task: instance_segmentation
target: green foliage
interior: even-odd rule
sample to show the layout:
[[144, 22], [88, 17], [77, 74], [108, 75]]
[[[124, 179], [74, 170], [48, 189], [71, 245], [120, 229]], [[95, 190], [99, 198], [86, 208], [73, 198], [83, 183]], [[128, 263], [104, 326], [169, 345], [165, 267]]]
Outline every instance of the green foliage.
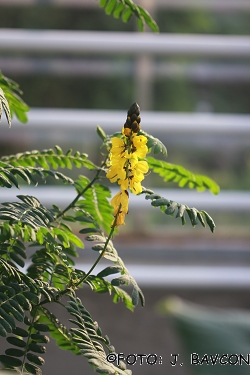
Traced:
[[98, 242], [93, 247], [92, 245], [92, 250], [97, 251], [101, 253], [103, 257], [113, 262], [114, 262], [115, 266], [106, 268], [96, 276], [107, 276], [116, 273], [120, 272], [121, 276], [115, 278], [111, 281], [111, 285], [117, 287], [121, 285], [127, 285], [131, 284], [133, 286], [132, 297], [132, 303], [135, 307], [140, 300], [142, 306], [146, 305], [145, 304], [145, 300], [142, 292], [135, 280], [129, 273], [122, 260], [119, 256], [114, 246], [112, 241], [102, 235], [98, 235], [94, 234], [95, 235], [89, 235], [84, 240]]
[[176, 214], [175, 218], [181, 218], [182, 225], [186, 225], [185, 214], [186, 212], [189, 219], [193, 227], [194, 227], [200, 222], [203, 227], [206, 227], [205, 220], [208, 225], [211, 231], [214, 232], [215, 224], [213, 220], [209, 214], [205, 210], [200, 211], [195, 208], [189, 208], [187, 205], [175, 202], [175, 201], [167, 199], [155, 193], [151, 190], [145, 190], [141, 193], [146, 193], [145, 199], [150, 200], [153, 207], [159, 207], [166, 214], [172, 216]]
[[3, 111], [5, 112], [6, 116], [6, 117], [10, 128], [11, 124], [11, 118], [9, 105], [7, 100], [1, 87], [0, 88], [0, 121], [2, 116]]
[[137, 19], [137, 24], [139, 31], [143, 31], [146, 23], [150, 27], [153, 32], [159, 32], [158, 26], [154, 20], [148, 12], [144, 8], [140, 6], [135, 4], [132, 0], [99, 0], [100, 7], [104, 8], [107, 15], [113, 15], [114, 18], [120, 19], [124, 22], [128, 22], [134, 15]]
[[187, 187], [191, 189], [195, 188], [199, 191], [203, 191], [207, 189], [212, 193], [216, 195], [219, 193], [220, 189], [216, 182], [206, 176], [202, 175], [195, 174], [187, 170], [182, 166], [173, 164], [158, 160], [152, 157], [148, 157], [147, 159], [150, 170], [151, 169], [162, 177], [164, 181], [168, 182], [169, 181], [173, 182], [178, 183], [179, 187], [184, 188], [182, 187]]
[[[42, 375], [43, 355], [49, 342], [49, 336], [55, 340], [59, 348], [85, 357], [92, 369], [101, 374], [110, 374], [130, 375], [131, 371], [127, 369], [125, 363], [121, 362], [118, 367], [107, 361], [107, 354], [115, 354], [115, 350], [108, 337], [103, 335], [99, 327], [76, 294], [79, 288], [87, 286], [97, 293], [107, 293], [111, 295], [114, 303], [121, 301], [132, 312], [138, 303], [145, 305], [143, 293], [135, 280], [129, 272], [117, 251], [112, 240], [117, 231], [118, 219], [122, 205], [117, 206], [116, 214], [110, 203], [111, 194], [106, 185], [105, 175], [109, 165], [109, 154], [112, 136], [122, 137], [121, 133], [109, 136], [98, 126], [97, 132], [103, 143], [104, 159], [100, 166], [96, 166], [84, 153], [69, 151], [65, 153], [59, 146], [41, 151], [37, 150], [1, 157], [0, 162], [0, 187], [19, 188], [19, 182], [38, 184], [49, 176], [65, 183], [73, 184], [76, 190], [76, 196], [68, 206], [62, 209], [54, 205], [50, 208], [45, 207], [37, 198], [26, 195], [18, 195], [19, 202], [5, 202], [0, 204], [0, 334], [10, 345], [0, 357], [0, 361], [6, 369], [18, 370], [22, 374], [26, 373]], [[178, 183], [180, 187], [188, 186], [200, 190], [208, 189], [216, 195], [219, 191], [218, 185], [207, 177], [193, 174], [182, 167], [173, 165], [148, 156], [147, 160], [150, 168], [167, 182], [172, 180]], [[154, 207], [158, 207], [168, 215], [179, 217], [185, 225], [185, 211], [194, 227], [199, 221], [204, 227], [206, 222], [213, 233], [215, 225], [208, 213], [163, 198], [145, 189], [146, 197]], [[0, 73], [0, 120], [4, 110], [10, 126], [14, 113], [22, 123], [27, 121], [26, 113], [28, 108], [19, 96], [21, 92], [18, 85]], [[139, 30], [143, 30], [145, 23], [155, 32], [159, 30], [151, 16], [142, 8], [130, 0], [99, 0], [100, 5], [106, 13], [127, 22], [132, 15], [136, 16]], [[83, 249], [85, 241], [92, 242], [92, 250], [98, 254], [95, 262], [87, 272], [75, 268], [75, 259], [78, 255], [78, 248]], [[163, 153], [167, 157], [167, 149], [160, 140], [141, 130], [138, 132], [147, 138], [147, 147], [155, 154]], [[60, 322], [50, 310], [52, 304], [57, 304], [71, 316], [68, 320], [74, 327], [69, 328]], [[74, 180], [57, 170], [74, 168], [86, 168], [92, 172], [92, 178], [81, 175]], [[112, 262], [97, 274], [93, 273], [96, 266], [102, 258]], [[29, 245], [33, 250], [28, 265], [26, 251]], [[128, 286], [132, 287], [131, 295], [121, 288]], [[66, 305], [63, 299], [66, 295], [69, 300]], [[84, 243], [81, 236], [85, 236]]]
[[54, 222], [54, 218], [49, 210], [44, 207], [35, 197], [20, 195], [16, 196], [23, 202], [1, 203], [3, 207], [0, 207], [0, 220], [6, 220], [12, 223], [20, 223], [29, 225], [32, 228], [37, 229], [42, 226], [48, 227], [49, 223]]
[[47, 309], [43, 307], [42, 307], [40, 311], [40, 315], [38, 321], [41, 325], [42, 324], [46, 323], [47, 328], [48, 326], [50, 336], [54, 339], [59, 347], [63, 350], [68, 350], [77, 355], [80, 353], [80, 349], [78, 347], [74, 342], [71, 334], [64, 325], [60, 322], [58, 318]]
[[35, 150], [8, 156], [3, 156], [0, 160], [0, 186], [10, 188], [14, 185], [19, 189], [19, 182], [20, 178], [24, 182], [30, 184], [32, 181], [36, 186], [41, 179], [45, 182], [47, 177], [49, 176], [66, 184], [75, 184], [72, 179], [61, 172], [55, 170], [59, 168], [63, 168], [72, 169], [73, 165], [79, 168], [84, 167], [90, 170], [98, 169], [88, 158], [88, 155], [84, 153], [76, 152], [72, 155], [72, 150], [70, 150], [64, 154], [62, 150], [59, 146], [55, 146], [55, 150], [51, 149], [47, 149], [40, 152], [40, 151]]
[[153, 149], [154, 154], [157, 154], [162, 153], [166, 158], [167, 156], [167, 149], [165, 145], [158, 139], [147, 133], [142, 130], [140, 130], [139, 134], [141, 134], [145, 136], [148, 139], [147, 146], [150, 149], [154, 148]]
[[[5, 350], [5, 355], [0, 355], [0, 360], [6, 367], [11, 369], [18, 368], [25, 369], [32, 374], [42, 373], [39, 367], [44, 364], [44, 360], [40, 355], [46, 352], [45, 345], [50, 339], [42, 333], [49, 330], [45, 324], [39, 324], [36, 306], [39, 304], [41, 297], [40, 291], [45, 291], [49, 289], [42, 283], [36, 283], [31, 279], [23, 275], [23, 282], [9, 282], [9, 274], [7, 277], [5, 270], [1, 270], [2, 280], [0, 287], [0, 335], [6, 337], [6, 341], [14, 347], [9, 348]], [[19, 322], [27, 327], [25, 329], [18, 326]]]
[[19, 153], [15, 155], [3, 156], [1, 159], [2, 162], [12, 166], [17, 167], [21, 166], [27, 168], [31, 167], [33, 168], [40, 167], [43, 169], [41, 171], [52, 168], [54, 169], [63, 168], [72, 169], [72, 166], [76, 166], [78, 168], [85, 167], [93, 171], [96, 167], [88, 158], [88, 154], [78, 152], [78, 151], [73, 154], [71, 149], [64, 154], [62, 150], [59, 146], [55, 146], [55, 150], [51, 149], [46, 149], [42, 151], [32, 150], [34, 151], [28, 151], [24, 153]]
[[[110, 231], [112, 220], [113, 222], [113, 210], [109, 203], [108, 199], [112, 196], [109, 189], [103, 185], [98, 183], [92, 184], [90, 187], [90, 181], [87, 177], [83, 176], [79, 176], [79, 178], [75, 183], [77, 191], [85, 199], [79, 199], [76, 207], [78, 210], [78, 212], [87, 212], [91, 215], [93, 220], [93, 223], [96, 227], [98, 224], [98, 229], [102, 227], [106, 232]], [[77, 216], [79, 221], [81, 216]], [[84, 194], [81, 193], [84, 192]]]
[[101, 330], [96, 322], [94, 322], [90, 314], [81, 303], [81, 300], [72, 294], [68, 303], [67, 310], [76, 319], [70, 319], [68, 320], [78, 327], [69, 329], [74, 343], [79, 348], [80, 354], [84, 356], [95, 371], [99, 373], [112, 374], [114, 373], [127, 375], [131, 374], [131, 370], [127, 370], [124, 362], [122, 367], [116, 367], [105, 359], [107, 355], [104, 349], [105, 346], [109, 353], [114, 352], [114, 348], [110, 343], [108, 336], [103, 336]]
[[[121, 272], [120, 271], [120, 267], [112, 266], [110, 266], [105, 269], [96, 275], [91, 275], [83, 282], [87, 284], [91, 287], [91, 289], [98, 293], [106, 293], [113, 294], [113, 302], [115, 303], [119, 303], [117, 302], [122, 301], [129, 310], [134, 311], [135, 303], [134, 305], [132, 299], [128, 293], [119, 287], [114, 285], [110, 282], [104, 279], [103, 277], [107, 276], [112, 273], [108, 273], [107, 268], [108, 270], [112, 269], [114, 272], [114, 268], [119, 269], [117, 272]], [[81, 275], [84, 276], [87, 275], [81, 271]]]
[[23, 101], [20, 96], [22, 92], [19, 87], [19, 85], [10, 79], [4, 76], [0, 70], [0, 119], [1, 121], [2, 109], [3, 106], [7, 119], [9, 126], [11, 126], [11, 118], [13, 117], [14, 113], [20, 122], [27, 123], [27, 117], [26, 112], [29, 111], [29, 107]]
[[[69, 205], [62, 210], [55, 205], [50, 209], [45, 207], [34, 197], [26, 195], [18, 195], [19, 202], [6, 202], [1, 204], [0, 211], [0, 334], [11, 345], [0, 358], [0, 362], [7, 368], [25, 371], [31, 374], [42, 374], [43, 356], [49, 339], [45, 332], [56, 341], [57, 345], [63, 350], [68, 350], [75, 354], [84, 356], [95, 371], [107, 374], [131, 374], [122, 362], [118, 368], [106, 360], [107, 353], [113, 353], [114, 349], [111, 345], [107, 336], [103, 336], [100, 329], [74, 292], [79, 288], [87, 284], [95, 293], [109, 293], [115, 303], [122, 301], [131, 312], [139, 302], [143, 307], [145, 303], [142, 291], [124, 264], [113, 244], [112, 237], [117, 231], [113, 208], [110, 203], [110, 191], [102, 182], [108, 167], [108, 157], [112, 135], [108, 137], [99, 126], [97, 132], [103, 142], [103, 147], [106, 151], [106, 156], [100, 166], [96, 166], [88, 159], [87, 155], [70, 150], [65, 154], [59, 146], [49, 150], [28, 152], [2, 157], [0, 161], [0, 182], [3, 187], [19, 187], [19, 179], [37, 184], [36, 175], [43, 178], [50, 176], [75, 185], [76, 197]], [[185, 225], [185, 211], [194, 227], [199, 221], [204, 227], [206, 222], [213, 232], [215, 225], [208, 213], [161, 197], [148, 190], [144, 190], [147, 199], [151, 200], [151, 205], [159, 208], [169, 215], [179, 217]], [[179, 166], [173, 166], [148, 156], [149, 167], [166, 181], [170, 180], [169, 169], [180, 187], [184, 187], [183, 179], [188, 179], [189, 187], [195, 187], [199, 190], [207, 188], [214, 193], [218, 193], [216, 184], [204, 176], [197, 176]], [[85, 235], [85, 241], [93, 242], [92, 249], [99, 254], [90, 271], [86, 272], [75, 268], [74, 258], [78, 257], [78, 248], [85, 247], [80, 236]], [[69, 329], [58, 321], [57, 317], [50, 312], [50, 305], [54, 303], [58, 303], [75, 318], [68, 321], [77, 326]], [[82, 174], [75, 181], [55, 170], [59, 168], [70, 169], [74, 166], [78, 168], [85, 167], [95, 173], [91, 180]], [[166, 156], [168, 151], [161, 141], [142, 131], [148, 140], [147, 145], [156, 154], [161, 152]], [[91, 272], [103, 257], [112, 262], [96, 275]], [[25, 272], [26, 258], [26, 248], [28, 244], [35, 248], [30, 258], [31, 263]], [[75, 234], [69, 223], [80, 226], [79, 235]], [[66, 307], [62, 302], [62, 298], [66, 294], [70, 300]], [[121, 288], [128, 285], [132, 286], [131, 295]], [[26, 325], [26, 329], [21, 328], [19, 323]]]

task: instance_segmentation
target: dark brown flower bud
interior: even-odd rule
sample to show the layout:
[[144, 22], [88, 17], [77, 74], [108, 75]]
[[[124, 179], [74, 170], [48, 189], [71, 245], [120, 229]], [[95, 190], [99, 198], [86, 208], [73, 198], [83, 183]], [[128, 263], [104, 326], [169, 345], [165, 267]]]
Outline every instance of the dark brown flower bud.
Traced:
[[140, 108], [138, 104], [136, 102], [134, 103], [130, 106], [130, 107], [128, 111], [128, 116], [130, 116], [130, 117], [134, 114], [136, 114], [138, 117], [140, 113]]
[[132, 132], [134, 133], [138, 133], [140, 129], [140, 123], [141, 119], [139, 115], [140, 115], [140, 108], [138, 104], [137, 103], [133, 103], [130, 107], [127, 113], [127, 119], [124, 125], [124, 133], [127, 137], [131, 136]]

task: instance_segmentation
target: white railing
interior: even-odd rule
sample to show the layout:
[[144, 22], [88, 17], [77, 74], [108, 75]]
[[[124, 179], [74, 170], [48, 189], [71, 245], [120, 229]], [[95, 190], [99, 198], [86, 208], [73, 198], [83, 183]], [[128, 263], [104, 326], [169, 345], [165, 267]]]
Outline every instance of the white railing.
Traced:
[[[0, 57], [0, 66], [2, 71], [6, 74], [30, 76], [39, 75], [67, 77], [95, 77], [126, 77], [133, 79], [136, 67], [136, 62], [131, 58], [121, 62], [115, 58], [83, 58], [85, 57], [77, 58], [37, 57], [8, 57]], [[189, 62], [183, 63], [177, 62], [160, 62], [152, 61], [151, 70], [152, 76], [156, 78], [185, 78], [194, 82], [209, 83], [213, 82], [228, 83], [245, 83], [250, 81], [250, 67], [247, 62], [241, 63], [232, 63], [228, 64], [224, 62], [219, 63], [211, 62]]]
[[14, 29], [0, 29], [0, 50], [3, 52], [10, 51], [19, 52], [17, 51], [36, 53], [65, 53], [69, 54], [80, 53], [89, 53], [108, 54], [112, 53], [121, 54], [132, 54], [135, 56], [142, 54], [167, 55], [179, 55], [192, 56], [196, 55], [205, 57], [227, 57], [231, 58], [236, 57], [246, 58], [250, 57], [250, 36], [244, 36], [201, 35], [175, 34], [168, 34], [136, 33], [73, 31], [36, 30]]
[[[194, 191], [186, 189], [158, 189], [154, 189], [155, 193], [180, 203], [184, 203], [191, 207], [195, 207], [200, 209], [229, 212], [249, 212], [250, 208], [250, 192], [246, 191], [222, 191], [217, 197], [208, 192], [198, 193]], [[1, 189], [1, 201], [18, 201], [17, 195], [24, 194], [35, 196], [41, 201], [41, 203], [47, 206], [54, 204], [64, 207], [72, 201], [75, 197], [75, 191], [74, 187], [56, 186], [58, 187], [48, 186], [29, 187], [25, 186], [19, 190], [14, 188], [12, 189]], [[130, 209], [150, 209], [150, 202], [145, 201], [145, 195], [136, 196], [130, 193]], [[113, 187], [111, 190], [112, 196], [119, 191]]]
[[[191, 133], [212, 133], [216, 134], [220, 133], [235, 134], [250, 134], [250, 115], [244, 114], [225, 114], [203, 113], [185, 113], [163, 112], [157, 112], [143, 111], [141, 115], [142, 117], [143, 129], [147, 132], [152, 132], [152, 125], [155, 132], [174, 133], [184, 132]], [[94, 131], [98, 125], [104, 128], [105, 132], [110, 133], [114, 132], [123, 125], [126, 119], [126, 109], [120, 111], [75, 109], [66, 109], [34, 108], [28, 113], [29, 121], [26, 125], [20, 124], [15, 118], [13, 121], [13, 127], [21, 129], [23, 133], [33, 131], [47, 129], [70, 129], [70, 131], [78, 129]]]
[[[250, 285], [250, 267], [228, 266], [194, 266], [154, 265], [138, 265], [125, 263], [127, 268], [128, 268], [130, 273], [135, 279], [140, 286], [151, 288], [166, 288], [199, 289], [207, 288], [212, 289], [249, 289]], [[88, 264], [77, 262], [76, 267], [86, 272], [89, 270], [92, 264]], [[96, 268], [96, 273], [101, 271], [105, 266], [98, 265]]]

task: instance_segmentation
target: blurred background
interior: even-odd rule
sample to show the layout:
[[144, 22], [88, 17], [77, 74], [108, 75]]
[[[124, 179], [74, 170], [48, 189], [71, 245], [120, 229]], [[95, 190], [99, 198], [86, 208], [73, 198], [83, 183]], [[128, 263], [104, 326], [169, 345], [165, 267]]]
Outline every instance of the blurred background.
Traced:
[[[120, 353], [155, 353], [163, 358], [163, 364], [153, 366], [154, 374], [168, 373], [179, 375], [191, 375], [198, 369], [190, 364], [189, 355], [183, 366], [170, 366], [171, 353], [182, 353], [184, 346], [172, 324], [173, 318], [160, 315], [156, 307], [158, 302], [174, 294], [185, 300], [226, 309], [237, 308], [249, 310], [250, 266], [250, 98], [250, 0], [138, 0], [154, 17], [160, 27], [160, 35], [155, 35], [147, 29], [145, 34], [138, 34], [135, 18], [126, 23], [106, 15], [95, 0], [0, 0], [0, 68], [3, 74], [18, 82], [24, 93], [23, 99], [31, 108], [28, 125], [14, 121], [11, 129], [7, 128], [5, 118], [1, 122], [0, 155], [53, 147], [56, 143], [66, 151], [70, 148], [87, 153], [97, 163], [101, 160], [99, 139], [95, 131], [98, 124], [109, 134], [120, 130], [124, 123], [129, 106], [136, 101], [141, 107], [142, 129], [163, 141], [168, 150], [168, 162], [182, 165], [195, 173], [205, 174], [214, 179], [222, 187], [219, 196], [179, 189], [171, 183], [166, 184], [154, 175], [147, 176], [144, 186], [160, 192], [165, 197], [209, 212], [214, 219], [217, 227], [214, 234], [198, 225], [194, 230], [188, 222], [183, 228], [180, 221], [153, 209], [144, 198], [131, 199], [130, 212], [114, 243], [120, 255], [145, 293], [146, 307], [142, 310], [138, 306], [133, 314], [120, 304], [115, 306], [107, 296], [97, 296], [85, 288], [79, 294], [85, 304]], [[45, 375], [57, 374], [58, 361], [53, 361], [53, 355], [57, 352], [61, 362], [60, 374], [92, 374], [84, 360], [67, 353], [60, 354], [55, 348], [46, 354]], [[27, 188], [23, 187], [21, 192], [37, 196], [46, 205], [57, 203], [64, 207], [73, 195], [73, 188], [56, 186], [48, 179], [46, 186]], [[87, 271], [96, 254], [86, 247], [77, 261], [77, 266]], [[134, 373], [147, 375], [152, 373], [152, 365], [135, 366]], [[2, 191], [1, 201], [14, 199], [19, 191]], [[73, 170], [68, 173], [75, 178], [79, 173], [89, 175], [87, 171]]]

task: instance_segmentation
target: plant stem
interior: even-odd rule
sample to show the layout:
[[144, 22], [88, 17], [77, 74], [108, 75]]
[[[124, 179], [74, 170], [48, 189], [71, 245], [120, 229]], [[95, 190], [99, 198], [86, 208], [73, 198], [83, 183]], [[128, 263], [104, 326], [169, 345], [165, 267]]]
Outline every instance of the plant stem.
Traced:
[[74, 207], [79, 198], [92, 186], [97, 179], [98, 179], [104, 165], [105, 167], [106, 163], [106, 162], [108, 158], [108, 155], [107, 155], [101, 166], [98, 170], [96, 174], [92, 180], [89, 183], [83, 190], [79, 192], [72, 202], [61, 212], [57, 215], [56, 219], [60, 218], [62, 216], [69, 210]]
[[37, 305], [34, 309], [34, 312], [32, 317], [32, 321], [30, 325], [30, 328], [28, 332], [28, 335], [25, 348], [25, 351], [21, 367], [21, 375], [25, 372], [22, 371], [24, 371], [24, 367], [27, 355], [29, 343], [31, 338], [32, 330], [33, 325], [35, 320], [38, 308], [38, 306]]
[[121, 206], [121, 204], [120, 203], [119, 208], [117, 214], [116, 213], [115, 218], [110, 231], [109, 235], [106, 240], [104, 247], [99, 256], [88, 272], [73, 286], [77, 287], [78, 286], [87, 279], [90, 274], [99, 262], [103, 256], [107, 248], [109, 242], [112, 236], [115, 229], [117, 220]]

